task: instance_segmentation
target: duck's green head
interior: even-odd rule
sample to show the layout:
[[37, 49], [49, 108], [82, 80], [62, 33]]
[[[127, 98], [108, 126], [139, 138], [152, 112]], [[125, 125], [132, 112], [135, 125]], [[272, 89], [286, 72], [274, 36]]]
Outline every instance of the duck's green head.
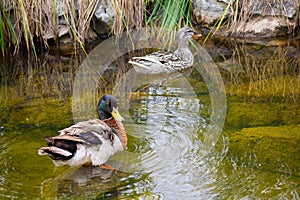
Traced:
[[98, 114], [99, 119], [104, 120], [113, 117], [115, 120], [120, 121], [124, 120], [122, 116], [120, 114], [118, 110], [118, 107], [117, 100], [114, 96], [107, 94], [105, 94], [101, 99], [98, 104], [98, 110], [97, 108]]

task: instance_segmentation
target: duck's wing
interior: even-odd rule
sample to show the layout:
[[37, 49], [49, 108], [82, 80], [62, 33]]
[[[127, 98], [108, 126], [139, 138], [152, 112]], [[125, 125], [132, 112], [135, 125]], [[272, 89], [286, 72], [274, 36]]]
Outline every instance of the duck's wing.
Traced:
[[76, 124], [70, 127], [64, 129], [60, 131], [60, 135], [51, 138], [54, 139], [68, 140], [71, 141], [85, 143], [97, 145], [100, 145], [104, 142], [100, 139], [108, 140], [112, 142], [113, 142], [115, 131], [114, 132], [110, 126], [109, 126], [104, 122], [98, 119], [95, 119], [87, 121], [79, 122]]
[[97, 135], [99, 135], [99, 132], [97, 133], [93, 131], [89, 132], [84, 132], [78, 135], [60, 135], [52, 137], [51, 136], [52, 140], [66, 140], [75, 142], [91, 144], [97, 145], [101, 145], [102, 143], [102, 142]]
[[129, 63], [134, 65], [135, 69], [139, 72], [152, 73], [157, 73], [170, 72], [182, 69], [191, 64], [188, 61], [181, 56], [172, 52], [158, 51], [159, 52], [154, 52], [145, 56], [139, 57], [133, 57], [129, 62]]
[[[160, 54], [158, 53], [159, 58], [161, 63], [163, 64], [171, 71], [181, 70], [191, 65], [190, 63], [185, 57], [175, 53], [171, 52], [165, 52], [164, 54]], [[154, 52], [154, 54], [157, 54], [157, 52]]]
[[[150, 71], [154, 72], [159, 70], [166, 66], [164, 66], [164, 62], [165, 63], [161, 58], [161, 57], [157, 55], [159, 53], [157, 52], [143, 56], [141, 57], [132, 57], [129, 63], [133, 65], [138, 72], [141, 72], [146, 71], [144, 72]], [[160, 52], [160, 54], [166, 53], [164, 52]], [[158, 53], [156, 54], [154, 53]]]

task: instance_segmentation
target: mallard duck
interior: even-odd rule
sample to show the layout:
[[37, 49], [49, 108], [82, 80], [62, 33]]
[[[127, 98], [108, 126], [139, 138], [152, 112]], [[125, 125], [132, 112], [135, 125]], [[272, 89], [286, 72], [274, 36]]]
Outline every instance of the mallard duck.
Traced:
[[98, 115], [99, 119], [93, 119], [86, 121], [79, 122], [69, 127], [59, 131], [61, 133], [57, 136], [51, 137], [46, 137], [47, 147], [41, 147], [38, 151], [38, 155], [48, 155], [53, 161], [56, 166], [68, 165], [71, 166], [77, 166], [86, 165], [99, 166], [103, 168], [111, 169], [110, 167], [105, 165], [107, 160], [118, 151], [125, 150], [127, 145], [127, 138], [124, 127], [121, 122], [123, 119], [119, 113], [117, 108], [117, 101], [114, 96], [106, 94], [101, 99], [98, 104]]
[[197, 38], [201, 36], [201, 34], [197, 34], [189, 27], [184, 27], [177, 33], [178, 46], [177, 50], [173, 52], [159, 51], [140, 57], [132, 57], [129, 63], [133, 65], [135, 70], [139, 73], [144, 74], [148, 74], [169, 73], [175, 71], [182, 70], [192, 66], [194, 61], [194, 57], [188, 46], [189, 46], [189, 39], [193, 37]]

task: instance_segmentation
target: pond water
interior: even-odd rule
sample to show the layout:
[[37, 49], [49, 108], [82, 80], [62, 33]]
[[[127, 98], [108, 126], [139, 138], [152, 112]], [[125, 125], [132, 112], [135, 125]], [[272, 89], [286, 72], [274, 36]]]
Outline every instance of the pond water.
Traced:
[[[139, 75], [126, 63], [132, 55], [142, 55], [145, 51], [135, 51], [116, 58], [110, 65], [101, 72], [90, 74], [82, 79], [80, 74], [85, 65], [79, 65], [77, 59], [49, 60], [37, 68], [27, 68], [24, 72], [2, 77], [0, 103], [0, 199], [195, 199], [300, 199], [300, 64], [299, 41], [284, 40], [267, 42], [263, 44], [215, 40], [205, 45], [203, 49], [211, 56], [211, 60], [201, 60], [200, 55], [195, 55], [195, 67], [183, 72], [159, 76]], [[124, 123], [129, 139], [128, 150], [118, 154], [108, 162], [118, 170], [109, 171], [93, 167], [61, 167], [55, 168], [50, 158], [38, 156], [36, 151], [45, 144], [44, 137], [57, 135], [57, 131], [72, 124], [77, 121], [95, 117], [97, 100], [105, 93], [111, 93], [116, 95], [119, 101], [119, 109], [125, 119]], [[95, 55], [101, 60], [101, 53]], [[87, 76], [88, 82], [83, 84]], [[202, 55], [207, 53], [197, 51]]]

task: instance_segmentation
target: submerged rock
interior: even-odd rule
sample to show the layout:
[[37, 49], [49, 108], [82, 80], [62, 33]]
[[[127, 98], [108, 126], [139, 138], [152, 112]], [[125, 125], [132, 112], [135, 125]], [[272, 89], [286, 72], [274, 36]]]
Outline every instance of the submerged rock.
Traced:
[[300, 125], [293, 125], [291, 126], [270, 126], [250, 128], [245, 128], [240, 131], [231, 134], [230, 139], [230, 145], [228, 153], [229, 156], [233, 156], [237, 158], [237, 163], [238, 165], [251, 167], [257, 169], [296, 176], [300, 176]]
[[249, 4], [245, 6], [243, 10], [246, 12], [251, 12], [249, 13], [263, 16], [282, 16], [290, 18], [292, 18], [296, 15], [297, 9], [297, 2], [293, 0], [284, 0], [276, 2], [275, 0], [274, 2], [266, 1], [254, 0], [252, 4]]
[[[298, 102], [300, 91], [299, 79], [294, 76], [280, 76], [264, 80], [260, 80], [235, 86], [229, 83], [226, 87], [227, 92], [230, 94], [229, 98], [235, 102], [228, 105], [226, 121], [227, 126], [231, 128], [238, 129], [248, 127], [252, 127], [272, 125], [283, 125], [300, 124], [300, 105]], [[244, 102], [245, 98], [249, 101]]]

